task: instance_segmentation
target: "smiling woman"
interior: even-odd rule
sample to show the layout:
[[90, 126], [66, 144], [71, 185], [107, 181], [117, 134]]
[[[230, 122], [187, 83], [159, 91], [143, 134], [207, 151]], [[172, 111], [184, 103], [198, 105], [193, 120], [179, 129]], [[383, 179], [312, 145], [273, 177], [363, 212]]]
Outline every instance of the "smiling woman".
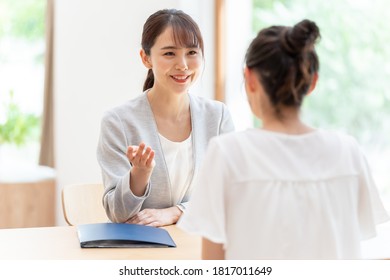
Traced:
[[[173, 27], [167, 27], [157, 38], [155, 43], [150, 50], [141, 49], [141, 57], [144, 64], [152, 73], [153, 80], [148, 78], [144, 90], [150, 89], [148, 94], [152, 97], [155, 91], [162, 92], [158, 95], [169, 95], [172, 90], [179, 94], [184, 94], [188, 92], [189, 88], [196, 80], [198, 78], [202, 63], [203, 53], [202, 47], [198, 47], [198, 44], [193, 39], [188, 42], [182, 42], [175, 40]], [[186, 111], [187, 115], [190, 112]]]
[[[204, 50], [204, 45], [200, 30], [195, 22], [189, 17], [180, 14], [176, 14], [176, 16], [170, 18], [170, 24], [167, 28], [165, 25], [158, 25], [161, 21], [165, 20], [166, 15], [163, 13], [151, 16], [145, 24], [141, 45], [142, 45], [141, 56], [145, 65], [149, 70], [144, 86], [144, 91], [152, 87], [154, 83], [154, 75], [149, 61], [145, 57], [150, 57], [153, 45], [155, 50], [159, 50], [163, 55], [170, 56], [175, 55], [172, 51], [168, 53], [168, 50], [174, 50], [178, 47], [183, 48], [194, 48], [201, 52], [199, 55], [203, 58]], [[159, 38], [160, 44], [160, 47], [154, 46], [158, 37]]]
[[234, 128], [229, 112], [223, 103], [199, 97], [188, 92], [200, 74], [204, 51], [202, 36], [198, 26], [190, 16], [179, 10], [172, 9], [157, 11], [146, 20], [143, 30], [140, 57], [148, 72], [142, 95], [122, 105], [109, 110], [102, 119], [100, 136], [97, 153], [98, 161], [101, 167], [105, 189], [103, 200], [107, 215], [114, 222], [125, 222], [156, 226], [162, 226], [176, 223], [190, 198], [198, 168], [209, 141], [213, 137], [233, 130]]

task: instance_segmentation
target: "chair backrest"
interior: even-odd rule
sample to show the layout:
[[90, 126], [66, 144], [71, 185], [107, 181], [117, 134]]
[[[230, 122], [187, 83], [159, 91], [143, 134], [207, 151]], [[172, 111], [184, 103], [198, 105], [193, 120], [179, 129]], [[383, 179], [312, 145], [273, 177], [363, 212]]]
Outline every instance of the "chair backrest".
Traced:
[[109, 220], [105, 212], [102, 202], [104, 188], [102, 184], [74, 184], [65, 186], [62, 190], [62, 202], [64, 218], [69, 225], [75, 225], [93, 223], [97, 223], [106, 222]]

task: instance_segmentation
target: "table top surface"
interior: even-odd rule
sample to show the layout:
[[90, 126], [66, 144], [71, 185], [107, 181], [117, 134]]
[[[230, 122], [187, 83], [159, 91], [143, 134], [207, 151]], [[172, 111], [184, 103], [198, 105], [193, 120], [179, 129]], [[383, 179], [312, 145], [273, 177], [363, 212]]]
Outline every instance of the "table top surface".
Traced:
[[164, 227], [169, 233], [178, 247], [172, 248], [81, 248], [77, 233], [77, 228], [72, 226], [61, 226], [59, 227], [46, 227], [30, 228], [4, 229], [0, 230], [0, 260], [30, 260], [34, 259], [45, 260], [64, 260], [68, 259], [75, 260], [80, 260], [84, 259], [93, 260], [101, 259], [114, 260], [126, 259], [143, 260], [176, 260], [174, 259], [187, 260], [200, 259], [201, 253], [201, 238], [197, 236], [187, 234], [175, 226]]
[[[47, 227], [27, 228], [5, 229], [0, 229], [0, 260], [31, 260], [35, 259], [44, 260], [96, 260], [100, 259], [113, 260], [129, 259], [138, 260], [195, 260], [201, 258], [201, 238], [197, 236], [188, 234], [178, 228], [174, 225], [165, 227], [175, 242], [177, 246], [176, 248], [81, 248], [77, 233], [77, 228], [72, 226]], [[364, 259], [390, 259], [390, 222], [377, 226], [378, 233], [376, 237], [362, 242], [362, 251]]]

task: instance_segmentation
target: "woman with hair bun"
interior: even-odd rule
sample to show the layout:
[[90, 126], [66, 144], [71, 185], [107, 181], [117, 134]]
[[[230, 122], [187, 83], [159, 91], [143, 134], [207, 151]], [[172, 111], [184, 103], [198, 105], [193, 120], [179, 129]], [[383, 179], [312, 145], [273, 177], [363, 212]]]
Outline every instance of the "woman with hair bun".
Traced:
[[198, 26], [192, 18], [182, 11], [174, 9], [165, 9], [156, 12], [147, 19], [143, 29], [140, 56], [148, 72], [143, 91], [138, 97], [106, 112], [101, 123], [101, 130], [97, 152], [98, 161], [101, 167], [105, 189], [103, 202], [107, 215], [112, 222], [123, 223], [133, 223], [158, 227], [176, 223], [185, 209], [193, 189], [193, 183], [210, 138], [234, 130], [233, 122], [225, 105], [221, 102], [205, 99], [188, 92], [198, 77], [202, 69], [204, 49], [202, 36]]
[[351, 136], [312, 127], [300, 119], [300, 107], [305, 97], [314, 90], [318, 78], [319, 62], [315, 49], [315, 45], [320, 36], [319, 28], [311, 20], [303, 20], [292, 27], [282, 26], [271, 26], [260, 31], [247, 50], [244, 71], [246, 93], [251, 110], [255, 116], [262, 120], [262, 127], [212, 138], [210, 142], [197, 182], [197, 186], [187, 210], [178, 223], [183, 230], [202, 235], [202, 258], [208, 259], [360, 259], [360, 239], [375, 237], [375, 225], [389, 219], [380, 199], [365, 158], [356, 141]]

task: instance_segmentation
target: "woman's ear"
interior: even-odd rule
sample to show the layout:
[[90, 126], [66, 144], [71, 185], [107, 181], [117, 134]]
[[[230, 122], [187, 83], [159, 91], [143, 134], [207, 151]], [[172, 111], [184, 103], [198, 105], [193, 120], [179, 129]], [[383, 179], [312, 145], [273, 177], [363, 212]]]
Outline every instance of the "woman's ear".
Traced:
[[256, 87], [256, 83], [255, 79], [257, 78], [254, 72], [247, 67], [245, 67], [244, 70], [245, 86], [248, 93], [252, 93], [255, 91]]
[[140, 55], [142, 62], [146, 68], [151, 69], [152, 67], [151, 61], [150, 60], [150, 56], [146, 54], [147, 53], [143, 50], [145, 49], [141, 49], [140, 51]]
[[318, 80], [319, 74], [318, 76], [318, 72], [315, 72], [313, 75], [312, 81], [308, 92], [308, 95], [312, 93], [312, 92], [315, 88]]

